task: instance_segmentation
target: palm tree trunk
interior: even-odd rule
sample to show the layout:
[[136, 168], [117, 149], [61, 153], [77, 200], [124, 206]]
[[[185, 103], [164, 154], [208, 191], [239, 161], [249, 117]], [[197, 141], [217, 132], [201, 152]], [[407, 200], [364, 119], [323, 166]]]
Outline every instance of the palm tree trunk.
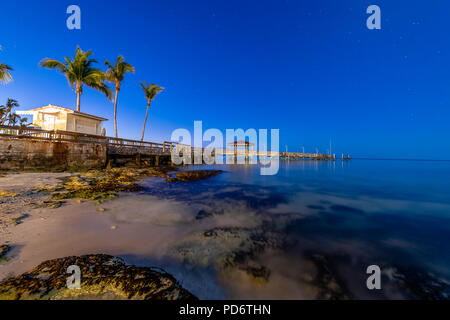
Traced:
[[150, 100], [147, 105], [147, 109], [145, 118], [143, 128], [141, 140], [142, 142], [144, 139], [145, 127], [146, 125], [148, 114], [150, 106]]
[[5, 111], [3, 119], [1, 119], [0, 124], [3, 125], [5, 124], [7, 119], [8, 119], [9, 116], [10, 118], [11, 108], [12, 107], [9, 107], [5, 109]]
[[118, 138], [117, 125], [117, 117], [116, 119], [117, 113], [117, 106], [118, 96], [119, 90], [116, 89], [115, 97], [114, 112], [114, 125], [115, 133], [115, 137]]
[[77, 112], [80, 112], [80, 103], [81, 93], [77, 93]]
[[77, 95], [77, 112], [80, 112], [80, 107], [82, 88], [82, 84], [79, 82], [77, 82], [76, 85], [76, 89], [75, 91]]
[[5, 122], [7, 118], [8, 113], [7, 112], [6, 110], [4, 115], [0, 120], [0, 125], [4, 125]]

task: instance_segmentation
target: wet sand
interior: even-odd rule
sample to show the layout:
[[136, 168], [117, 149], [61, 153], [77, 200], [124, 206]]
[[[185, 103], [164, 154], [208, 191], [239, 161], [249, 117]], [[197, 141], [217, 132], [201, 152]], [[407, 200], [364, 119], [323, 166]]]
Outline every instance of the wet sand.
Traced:
[[[71, 199], [59, 208], [37, 208], [29, 204], [47, 200], [50, 196], [44, 192], [36, 192], [32, 194], [32, 202], [29, 194], [36, 186], [54, 186], [70, 174], [36, 174], [20, 173], [0, 177], [0, 190], [17, 194], [13, 197], [1, 197], [5, 203], [1, 203], [2, 219], [7, 221], [11, 216], [26, 215], [18, 224], [4, 223], [0, 238], [0, 243], [11, 246], [7, 262], [0, 264], [0, 280], [25, 273], [44, 261], [69, 256], [79, 256], [89, 254], [108, 254], [122, 257], [128, 263], [145, 266], [160, 266], [173, 275], [187, 289], [202, 298], [218, 299], [230, 297], [241, 298], [273, 298], [275, 291], [280, 293], [279, 298], [313, 298], [315, 293], [312, 287], [299, 290], [296, 284], [276, 272], [272, 272], [270, 284], [265, 279], [252, 276], [243, 266], [248, 262], [243, 261], [235, 265], [234, 252], [244, 251], [243, 255], [252, 255], [254, 243], [249, 236], [252, 229], [261, 227], [264, 219], [252, 212], [248, 212], [229, 204], [223, 203], [226, 212], [203, 219], [198, 218], [198, 213], [205, 209], [205, 204], [184, 203], [147, 194], [143, 192], [121, 193], [119, 198], [98, 203], [94, 201]], [[214, 234], [205, 239], [205, 233], [212, 229]], [[292, 290], [284, 290], [289, 282]], [[315, 272], [311, 265], [309, 272]]]
[[[180, 203], [162, 199], [141, 193], [122, 193], [119, 198], [99, 204], [93, 201], [68, 200], [64, 205], [58, 208], [35, 208], [29, 203], [38, 203], [49, 198], [48, 194], [41, 192], [31, 192], [35, 187], [43, 185], [51, 186], [60, 183], [60, 178], [66, 177], [70, 174], [35, 174], [9, 174], [0, 178], [0, 189], [16, 196], [3, 196], [1, 205], [2, 219], [2, 229], [0, 235], [0, 243], [9, 245], [12, 249], [8, 254], [8, 262], [0, 264], [0, 280], [26, 272], [44, 261], [68, 256], [100, 253], [123, 257], [128, 262], [140, 265], [163, 267], [182, 282], [187, 282], [189, 286], [208, 297], [215, 298], [223, 298], [227, 295], [219, 286], [215, 272], [207, 262], [194, 266], [185, 264], [176, 249], [182, 239], [189, 239], [192, 235], [214, 227], [227, 228], [238, 226], [246, 222], [231, 216], [221, 216], [216, 219], [202, 222], [196, 221], [196, 214], [198, 210], [195, 206], [187, 207]], [[11, 218], [24, 215], [26, 217], [15, 224], [7, 223]], [[255, 224], [250, 220], [245, 219], [250, 227]]]
[[[339, 217], [368, 218], [363, 210], [381, 210], [385, 207], [409, 208], [411, 203], [399, 201], [392, 203], [365, 198], [348, 199], [306, 191], [292, 195], [289, 201], [270, 187], [260, 187], [230, 183], [218, 187], [213, 183], [198, 184], [168, 183], [162, 178], [149, 178], [140, 182], [143, 190], [138, 192], [120, 193], [118, 198], [101, 202], [73, 199], [67, 200], [62, 206], [54, 208], [35, 206], [51, 198], [49, 193], [31, 191], [36, 185], [56, 185], [69, 174], [23, 174], [0, 176], [0, 189], [15, 196], [0, 195], [1, 226], [0, 243], [9, 245], [12, 249], [8, 254], [8, 261], [0, 264], [0, 280], [27, 272], [44, 261], [73, 255], [104, 254], [121, 257], [129, 264], [150, 267], [161, 267], [175, 277], [183, 287], [201, 299], [350, 299], [354, 298], [381, 299], [403, 299], [408, 297], [395, 279], [395, 273], [401, 279], [407, 271], [400, 271], [387, 265], [384, 276], [393, 278], [392, 283], [387, 283], [382, 294], [376, 296], [365, 289], [365, 264], [381, 253], [361, 238], [334, 240], [333, 228], [328, 231], [328, 224], [342, 224]], [[402, 247], [402, 251], [411, 250], [410, 244], [388, 238], [389, 246]], [[12, 223], [8, 222], [10, 216], [23, 216], [21, 220]], [[436, 278], [428, 278], [424, 283], [436, 282]], [[411, 273], [413, 279], [418, 273]]]

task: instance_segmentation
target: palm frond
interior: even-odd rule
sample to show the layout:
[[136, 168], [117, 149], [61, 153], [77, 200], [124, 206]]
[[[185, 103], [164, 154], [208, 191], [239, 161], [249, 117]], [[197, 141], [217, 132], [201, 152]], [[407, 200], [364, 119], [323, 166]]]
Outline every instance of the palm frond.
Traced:
[[111, 101], [112, 101], [113, 97], [113, 92], [109, 86], [102, 82], [97, 81], [94, 81], [90, 82], [85, 82], [85, 84], [89, 87], [102, 93]]
[[17, 100], [9, 98], [7, 101], [6, 107], [10, 110], [12, 110], [14, 108], [19, 107], [19, 104]]
[[108, 76], [103, 71], [94, 67], [97, 62], [98, 61], [89, 57], [93, 56], [91, 51], [84, 52], [78, 45], [76, 51], [74, 58], [65, 57], [63, 62], [48, 58], [41, 61], [40, 66], [43, 67], [57, 70], [65, 75], [69, 84], [74, 89], [77, 84], [77, 93], [81, 93], [82, 85], [84, 84], [89, 87], [101, 92], [105, 94], [108, 99], [112, 99], [112, 91], [104, 82]]
[[11, 81], [12, 81], [12, 75], [11, 77], [10, 71], [13, 71], [13, 68], [5, 64], [1, 63], [0, 64], [0, 83], [4, 83], [5, 84]]
[[141, 86], [147, 99], [150, 101], [154, 100], [155, 96], [164, 90], [164, 88], [159, 86], [155, 84], [147, 84], [145, 81], [140, 83]]
[[39, 65], [42, 67], [50, 69], [54, 69], [62, 73], [66, 73], [68, 69], [66, 65], [58, 61], [53, 59], [46, 58], [42, 60]]
[[111, 63], [107, 60], [105, 60], [104, 65], [108, 67], [108, 71], [110, 69], [114, 69], [114, 68]]
[[106, 80], [109, 82], [116, 83], [116, 84], [121, 82], [124, 78], [127, 73], [133, 73], [135, 72], [135, 68], [130, 64], [126, 62], [125, 61], [124, 57], [120, 55], [116, 60], [115, 64], [113, 65], [107, 60], [105, 61], [105, 65], [109, 68], [106, 72]]

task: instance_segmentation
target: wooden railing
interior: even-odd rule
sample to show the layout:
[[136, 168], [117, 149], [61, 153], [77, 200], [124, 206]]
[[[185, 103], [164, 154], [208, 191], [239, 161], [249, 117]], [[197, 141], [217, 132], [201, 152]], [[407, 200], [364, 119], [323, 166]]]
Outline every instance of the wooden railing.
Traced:
[[24, 127], [10, 126], [0, 125], [0, 136], [7, 136], [17, 138], [26, 138], [42, 140], [62, 141], [83, 142], [88, 142], [105, 143], [106, 137], [75, 132], [64, 131], [56, 130], [47, 130], [28, 128]]
[[0, 136], [5, 136], [26, 137], [34, 137], [42, 139], [51, 139], [51, 135], [55, 132], [53, 131], [47, 131], [39, 129], [23, 128], [24, 127], [10, 126], [0, 125]]
[[6, 136], [21, 139], [49, 140], [53, 141], [76, 142], [89, 142], [106, 144], [110, 146], [137, 148], [143, 148], [165, 152], [171, 152], [176, 145], [176, 143], [164, 141], [163, 143], [157, 143], [142, 141], [109, 137], [74, 132], [55, 130], [46, 130], [21, 127], [0, 125], [0, 136]]
[[145, 148], [155, 150], [160, 150], [164, 152], [171, 152], [174, 147], [175, 149], [176, 143], [164, 141], [163, 143], [158, 143], [142, 141], [126, 139], [119, 138], [107, 137], [107, 144], [111, 146], [125, 147], [140, 148]]

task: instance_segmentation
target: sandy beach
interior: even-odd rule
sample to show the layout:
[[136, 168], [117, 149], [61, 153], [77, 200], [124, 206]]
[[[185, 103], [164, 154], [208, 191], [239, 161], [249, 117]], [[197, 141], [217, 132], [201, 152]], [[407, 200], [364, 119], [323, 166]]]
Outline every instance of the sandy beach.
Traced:
[[[383, 192], [374, 193], [369, 189], [359, 196], [348, 195], [339, 184], [331, 191], [304, 174], [303, 167], [287, 167], [281, 174], [277, 184], [271, 184], [247, 167], [236, 168], [213, 166], [208, 169], [224, 169], [219, 175], [213, 170], [191, 174], [183, 168], [174, 173], [166, 170], [121, 168], [111, 170], [80, 173], [9, 173], [0, 177], [1, 225], [0, 244], [10, 249], [2, 258], [0, 265], [0, 281], [28, 272], [46, 260], [75, 256], [106, 254], [123, 259], [128, 265], [162, 268], [177, 280], [182, 287], [201, 299], [405, 299], [416, 297], [442, 299], [447, 298], [448, 284], [445, 257], [440, 261], [429, 259], [442, 244], [440, 240], [447, 236], [447, 224], [435, 222], [445, 218], [450, 206], [438, 191], [430, 198], [411, 200], [400, 197], [387, 199]], [[373, 262], [383, 267], [383, 293], [367, 291], [365, 268]], [[182, 181], [203, 174], [213, 178], [192, 182]], [[366, 180], [344, 185], [359, 190]], [[324, 167], [325, 181], [329, 182], [328, 167]], [[425, 233], [428, 227], [435, 230], [432, 236]]]
[[[69, 199], [56, 206], [49, 192], [37, 191], [37, 188], [54, 189], [64, 180], [74, 175], [66, 173], [20, 173], [6, 175], [0, 178], [0, 183], [3, 194], [1, 208], [2, 231], [0, 235], [0, 243], [10, 246], [7, 262], [0, 264], [0, 280], [19, 275], [30, 270], [43, 261], [64, 257], [91, 254], [108, 254], [124, 258], [126, 262], [138, 265], [163, 267], [191, 290], [202, 293], [205, 297], [222, 298], [227, 297], [227, 284], [240, 282], [244, 285], [235, 294], [242, 298], [255, 297], [255, 289], [265, 285], [268, 276], [260, 265], [247, 264], [245, 256], [266, 247], [277, 247], [276, 243], [269, 245], [266, 239], [253, 240], [250, 236], [253, 229], [261, 228], [265, 218], [256, 216], [254, 212], [243, 212], [229, 204], [226, 214], [214, 214], [203, 220], [205, 205], [193, 203], [187, 206], [170, 198], [165, 199], [142, 192], [120, 193], [118, 199], [100, 201]], [[270, 281], [274, 288], [269, 287], [258, 293], [258, 298], [265, 298], [267, 293], [273, 294], [273, 290], [284, 292], [283, 285], [289, 282], [276, 272], [271, 278], [280, 281]], [[312, 298], [316, 292], [311, 288], [291, 291], [283, 298]], [[241, 252], [244, 260], [237, 262], [236, 252]], [[281, 241], [275, 234], [271, 241]]]

